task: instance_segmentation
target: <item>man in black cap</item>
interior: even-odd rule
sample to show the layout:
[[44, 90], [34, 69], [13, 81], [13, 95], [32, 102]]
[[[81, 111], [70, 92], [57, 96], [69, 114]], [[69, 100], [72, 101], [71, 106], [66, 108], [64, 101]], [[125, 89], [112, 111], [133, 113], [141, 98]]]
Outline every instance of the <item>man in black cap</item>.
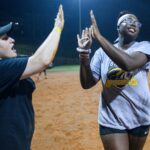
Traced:
[[12, 30], [13, 22], [7, 25], [0, 28], [0, 150], [31, 150], [31, 142], [34, 130], [34, 113], [32, 103], [32, 93], [35, 88], [34, 82], [29, 77], [32, 75], [42, 71], [51, 63], [54, 57], [57, 50], [61, 34], [64, 24], [64, 18], [63, 9], [60, 5], [53, 30], [46, 39], [31, 57], [27, 58], [28, 57], [22, 58], [16, 58], [17, 54], [14, 48], [15, 40], [7, 35]]

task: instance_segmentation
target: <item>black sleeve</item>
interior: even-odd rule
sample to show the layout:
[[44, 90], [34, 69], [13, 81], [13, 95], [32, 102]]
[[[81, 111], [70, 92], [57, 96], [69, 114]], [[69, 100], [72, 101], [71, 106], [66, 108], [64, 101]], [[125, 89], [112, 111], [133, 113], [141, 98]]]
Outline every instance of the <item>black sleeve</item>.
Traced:
[[9, 88], [11, 88], [20, 80], [21, 76], [25, 69], [28, 61], [28, 57], [24, 57], [26, 58], [12, 58], [0, 60], [0, 93], [2, 93], [3, 92]]

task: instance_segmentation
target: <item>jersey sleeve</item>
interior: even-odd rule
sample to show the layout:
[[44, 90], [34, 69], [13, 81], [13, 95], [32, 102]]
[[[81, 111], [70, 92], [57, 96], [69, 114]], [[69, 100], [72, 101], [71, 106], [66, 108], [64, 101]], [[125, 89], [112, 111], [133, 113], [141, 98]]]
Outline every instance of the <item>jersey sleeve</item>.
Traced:
[[20, 80], [21, 76], [25, 69], [28, 61], [28, 57], [24, 57], [26, 58], [12, 58], [0, 60], [0, 93], [4, 92], [4, 91], [9, 89], [10, 88], [11, 88]]
[[101, 68], [102, 54], [102, 50], [100, 47], [95, 53], [91, 60], [90, 65], [92, 72], [93, 76], [98, 80], [102, 79], [101, 78]]
[[139, 52], [146, 54], [148, 58], [148, 62], [143, 66], [144, 69], [148, 69], [149, 71], [150, 67], [150, 42], [146, 41], [142, 41], [144, 42], [141, 42], [137, 50]]

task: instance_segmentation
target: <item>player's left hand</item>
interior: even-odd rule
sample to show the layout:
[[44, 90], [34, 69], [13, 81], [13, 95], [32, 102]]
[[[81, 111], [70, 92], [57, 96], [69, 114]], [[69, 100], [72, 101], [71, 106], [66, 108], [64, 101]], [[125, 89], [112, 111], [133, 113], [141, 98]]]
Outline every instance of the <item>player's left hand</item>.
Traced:
[[91, 24], [92, 33], [92, 37], [97, 40], [102, 36], [98, 28], [97, 23], [93, 12], [91, 9], [90, 14], [91, 20], [92, 26]]

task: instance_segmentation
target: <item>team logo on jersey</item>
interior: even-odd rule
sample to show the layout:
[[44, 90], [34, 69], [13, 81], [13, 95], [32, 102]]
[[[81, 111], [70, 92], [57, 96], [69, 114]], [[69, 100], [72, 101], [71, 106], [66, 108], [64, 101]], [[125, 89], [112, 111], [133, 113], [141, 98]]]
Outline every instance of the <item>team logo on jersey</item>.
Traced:
[[105, 86], [109, 88], [109, 87], [114, 86], [121, 88], [125, 86], [126, 85], [135, 86], [139, 83], [138, 82], [134, 77], [134, 72], [128, 72], [123, 70], [117, 66], [113, 63], [111, 62], [109, 65], [107, 76], [107, 80], [106, 81]]

